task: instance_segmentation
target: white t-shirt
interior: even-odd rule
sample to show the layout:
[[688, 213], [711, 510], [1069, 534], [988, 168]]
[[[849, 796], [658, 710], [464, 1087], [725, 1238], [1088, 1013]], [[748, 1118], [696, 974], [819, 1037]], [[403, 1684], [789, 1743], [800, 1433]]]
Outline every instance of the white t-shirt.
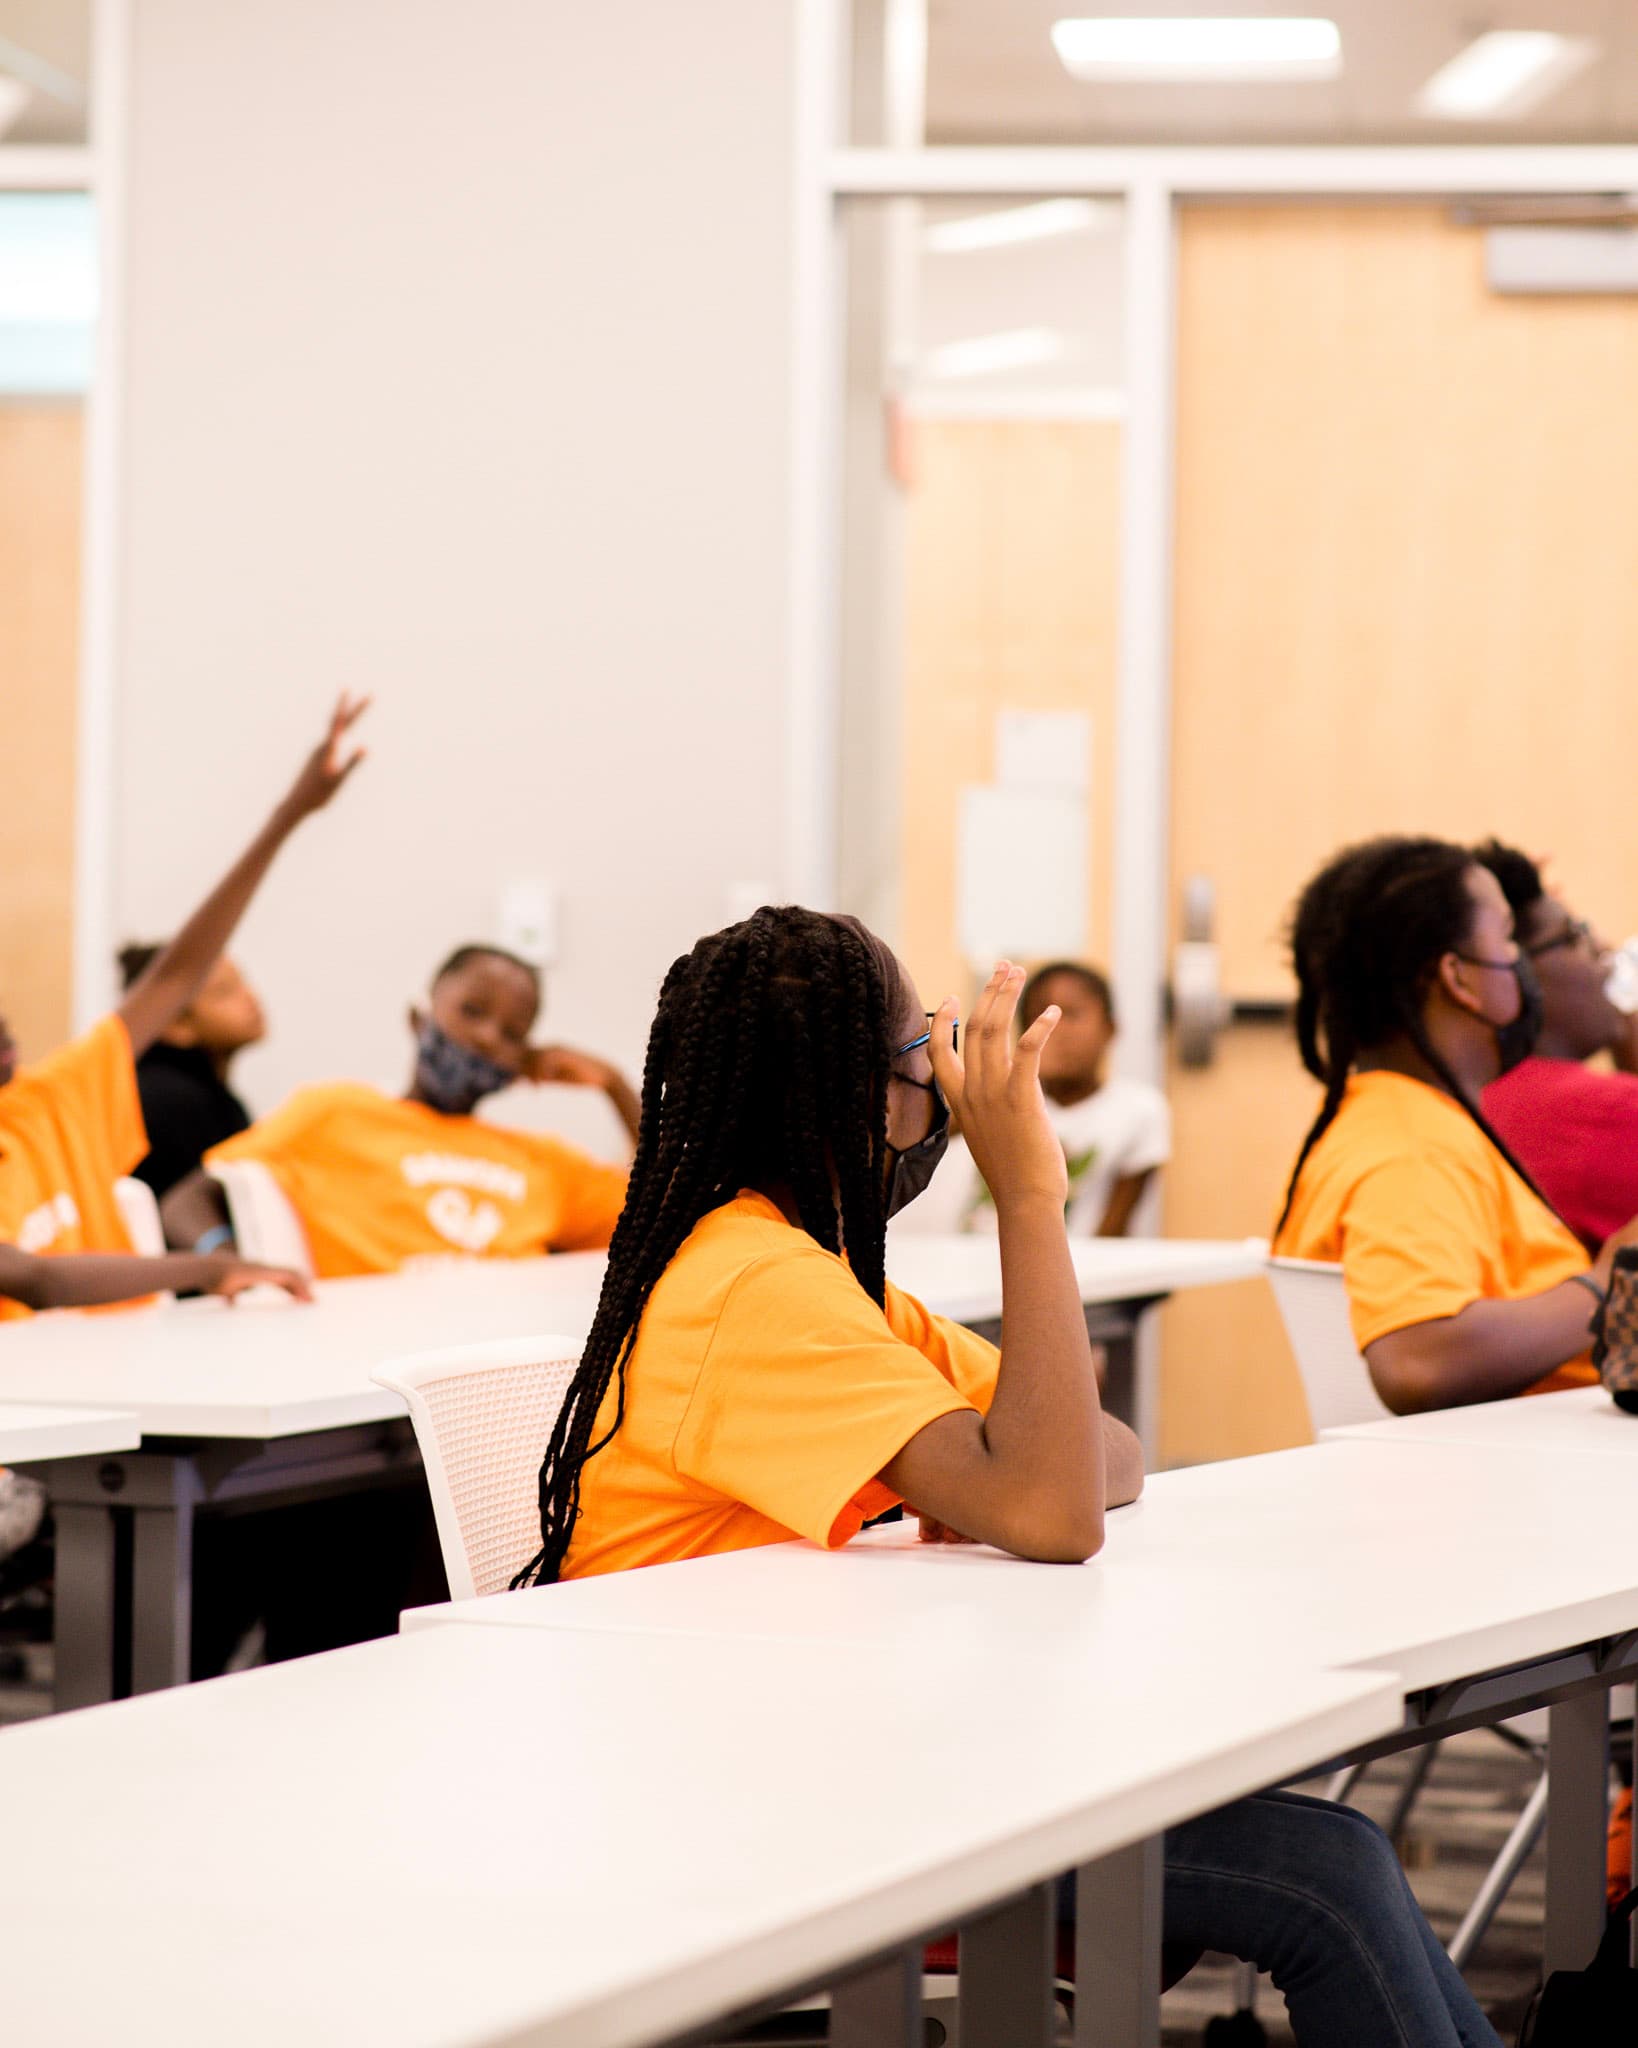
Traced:
[[[1113, 1076], [1091, 1095], [1066, 1107], [1046, 1099], [1047, 1112], [1064, 1146], [1070, 1176], [1065, 1225], [1072, 1236], [1096, 1236], [1117, 1181], [1159, 1167], [1170, 1158], [1170, 1109], [1164, 1094], [1146, 1082]], [[937, 1234], [995, 1230], [994, 1204], [963, 1140], [955, 1138], [927, 1189], [890, 1225], [894, 1233]]]

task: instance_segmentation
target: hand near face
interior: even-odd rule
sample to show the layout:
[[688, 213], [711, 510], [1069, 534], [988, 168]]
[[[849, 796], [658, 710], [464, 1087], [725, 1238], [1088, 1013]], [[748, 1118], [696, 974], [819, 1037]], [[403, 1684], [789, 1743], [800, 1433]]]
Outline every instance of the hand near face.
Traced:
[[552, 1084], [594, 1088], [607, 1092], [619, 1079], [618, 1071], [612, 1064], [592, 1054], [561, 1045], [533, 1046], [526, 1055], [522, 1072], [525, 1079], [537, 1084]]

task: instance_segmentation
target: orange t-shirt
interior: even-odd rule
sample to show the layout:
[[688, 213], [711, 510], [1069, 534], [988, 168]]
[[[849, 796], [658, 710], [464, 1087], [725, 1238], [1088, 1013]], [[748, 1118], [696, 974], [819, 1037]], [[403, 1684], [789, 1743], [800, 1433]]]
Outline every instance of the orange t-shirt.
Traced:
[[[1398, 1073], [1375, 1071], [1351, 1076], [1337, 1117], [1303, 1165], [1292, 1207], [1272, 1246], [1276, 1254], [1343, 1264], [1354, 1334], [1361, 1349], [1397, 1329], [1455, 1315], [1477, 1299], [1515, 1300], [1543, 1292], [1590, 1268], [1586, 1252], [1564, 1223], [1535, 1195], [1457, 1102], [1433, 1086]], [[1585, 1357], [1561, 1367], [1528, 1391], [1541, 1392], [1594, 1383], [1598, 1374]]]
[[[128, 1252], [132, 1249], [114, 1197], [114, 1183], [142, 1160], [148, 1150], [129, 1035], [121, 1018], [111, 1013], [85, 1034], [41, 1060], [22, 1067], [0, 1092], [0, 1239], [33, 1253]], [[0, 1320], [30, 1313], [20, 1304], [0, 1299]]]
[[440, 1112], [359, 1084], [337, 1083], [299, 1089], [279, 1110], [207, 1153], [205, 1164], [253, 1160], [265, 1165], [302, 1219], [317, 1275], [326, 1278], [393, 1271], [421, 1257], [517, 1257], [606, 1247], [624, 1202], [626, 1169], [598, 1161], [561, 1141]]
[[[562, 1576], [571, 1578], [791, 1540], [794, 1533], [831, 1548], [898, 1501], [876, 1475], [929, 1421], [967, 1407], [987, 1412], [998, 1372], [996, 1347], [888, 1285], [884, 1311], [869, 1298], [847, 1267], [758, 1193], [744, 1191], [700, 1220], [654, 1287], [626, 1366], [625, 1417], [609, 1443], [582, 1469], [581, 1508]], [[611, 1382], [592, 1441], [612, 1424], [618, 1390]]]

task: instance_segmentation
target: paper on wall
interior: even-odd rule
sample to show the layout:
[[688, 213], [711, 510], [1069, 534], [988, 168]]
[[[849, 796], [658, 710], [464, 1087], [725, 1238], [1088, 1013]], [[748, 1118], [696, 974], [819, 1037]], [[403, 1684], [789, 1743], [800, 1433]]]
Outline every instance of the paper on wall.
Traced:
[[986, 975], [999, 957], [1027, 960], [1060, 955], [1077, 956], [1084, 950], [1088, 902], [1088, 822], [1085, 796], [1060, 789], [966, 786], [960, 796], [957, 856], [957, 923], [960, 948], [973, 972]]
[[1092, 726], [1090, 715], [1079, 712], [1038, 712], [1012, 709], [996, 714], [996, 781], [1005, 788], [1086, 792], [1089, 785]]

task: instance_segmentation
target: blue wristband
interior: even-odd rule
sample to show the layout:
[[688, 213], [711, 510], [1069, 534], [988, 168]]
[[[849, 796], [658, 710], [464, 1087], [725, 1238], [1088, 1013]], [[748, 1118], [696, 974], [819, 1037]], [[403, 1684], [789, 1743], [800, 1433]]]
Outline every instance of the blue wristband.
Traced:
[[223, 1223], [215, 1226], [203, 1234], [194, 1244], [193, 1250], [196, 1255], [206, 1255], [232, 1245], [233, 1241], [233, 1233], [229, 1224]]

